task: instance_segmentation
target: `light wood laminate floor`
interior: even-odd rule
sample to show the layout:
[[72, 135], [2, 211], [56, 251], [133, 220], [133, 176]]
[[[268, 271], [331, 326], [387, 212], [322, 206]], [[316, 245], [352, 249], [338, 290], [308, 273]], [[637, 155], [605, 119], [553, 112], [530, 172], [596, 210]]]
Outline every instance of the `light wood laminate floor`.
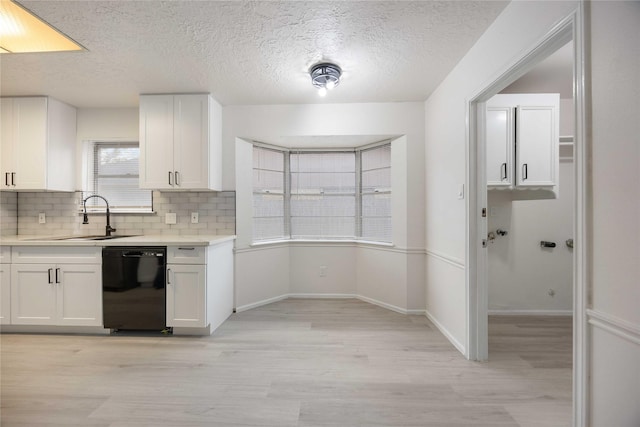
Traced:
[[569, 426], [571, 418], [571, 318], [492, 318], [490, 322], [490, 362], [467, 362], [424, 316], [405, 316], [355, 299], [335, 300], [290, 299], [234, 315], [211, 337], [171, 337], [36, 335], [1, 334], [1, 427], [22, 426], [188, 427], [203, 426], [417, 426]]

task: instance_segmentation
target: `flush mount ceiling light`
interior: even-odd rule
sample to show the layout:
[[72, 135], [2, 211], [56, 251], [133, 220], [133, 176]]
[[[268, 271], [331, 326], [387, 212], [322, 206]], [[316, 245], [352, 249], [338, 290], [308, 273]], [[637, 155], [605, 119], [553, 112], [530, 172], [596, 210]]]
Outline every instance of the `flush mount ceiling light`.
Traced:
[[318, 88], [318, 92], [320, 96], [325, 96], [328, 90], [332, 89], [339, 84], [342, 71], [340, 67], [331, 63], [320, 63], [311, 67], [309, 73], [314, 87]]
[[15, 2], [8, 0], [0, 0], [0, 53], [50, 52], [55, 51], [74, 51], [83, 50], [84, 48]]

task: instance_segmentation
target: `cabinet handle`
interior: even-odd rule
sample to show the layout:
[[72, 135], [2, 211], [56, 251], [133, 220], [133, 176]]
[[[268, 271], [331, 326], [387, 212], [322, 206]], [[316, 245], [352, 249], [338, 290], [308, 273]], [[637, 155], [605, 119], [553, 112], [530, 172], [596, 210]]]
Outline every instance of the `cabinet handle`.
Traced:
[[48, 271], [48, 283], [51, 284], [53, 283], [52, 278], [52, 276], [53, 268], [49, 268]]
[[501, 181], [503, 181], [507, 179], [507, 163], [502, 163], [501, 168]]
[[59, 275], [60, 273], [60, 268], [56, 268], [55, 271], [55, 283], [58, 284], [60, 283]]
[[528, 166], [525, 162], [522, 167], [523, 179], [523, 181], [527, 179], [528, 177]]
[[175, 176], [175, 182], [176, 186], [179, 186], [180, 185], [179, 180], [179, 172], [177, 171], [174, 172]]
[[11, 180], [12, 186], [16, 186], [15, 181], [15, 177], [16, 173], [14, 172], [12, 172], [11, 175]]
[[9, 184], [9, 173], [7, 173], [9, 172], [5, 173], [5, 184], [8, 188]]
[[173, 186], [172, 179], [172, 173], [170, 170], [168, 173], [168, 184], [171, 186]]
[[167, 270], [167, 285], [171, 285], [172, 284], [171, 281], [171, 270], [169, 267]]
[[195, 250], [195, 247], [179, 247], [178, 250], [188, 250], [190, 251]]

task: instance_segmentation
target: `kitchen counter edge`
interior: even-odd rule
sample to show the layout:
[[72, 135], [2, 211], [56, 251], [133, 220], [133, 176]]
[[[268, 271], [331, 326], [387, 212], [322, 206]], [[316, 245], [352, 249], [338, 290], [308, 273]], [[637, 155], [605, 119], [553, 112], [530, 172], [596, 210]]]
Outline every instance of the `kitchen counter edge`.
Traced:
[[202, 246], [213, 246], [236, 239], [236, 235], [146, 235], [125, 237], [109, 240], [60, 240], [60, 236], [26, 236], [4, 236], [0, 237], [0, 246], [72, 246], [95, 247], [118, 246], [172, 246], [179, 245]]

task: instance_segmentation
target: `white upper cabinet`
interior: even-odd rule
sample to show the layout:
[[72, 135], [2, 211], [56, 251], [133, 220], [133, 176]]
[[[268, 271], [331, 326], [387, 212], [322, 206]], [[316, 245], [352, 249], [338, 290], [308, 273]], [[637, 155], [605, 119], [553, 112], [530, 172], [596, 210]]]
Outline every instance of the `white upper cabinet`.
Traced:
[[52, 98], [44, 97], [22, 97], [18, 98], [1, 98], [0, 147], [1, 189], [13, 191], [75, 191], [76, 115], [76, 109]]
[[486, 119], [487, 184], [489, 188], [530, 189], [541, 189], [557, 191], [559, 168], [559, 94], [499, 94], [487, 101]]
[[514, 139], [514, 109], [507, 107], [487, 107], [486, 115], [487, 165], [487, 184], [490, 186], [511, 186], [513, 183], [513, 161]]
[[208, 95], [204, 94], [186, 95], [140, 95], [140, 188], [166, 190], [221, 190], [221, 106]]
[[545, 105], [543, 106], [518, 106], [516, 112], [517, 121], [516, 128], [516, 149], [517, 167], [516, 172], [517, 186], [537, 187], [544, 186], [554, 186], [557, 182], [559, 159], [559, 144], [558, 105]]

